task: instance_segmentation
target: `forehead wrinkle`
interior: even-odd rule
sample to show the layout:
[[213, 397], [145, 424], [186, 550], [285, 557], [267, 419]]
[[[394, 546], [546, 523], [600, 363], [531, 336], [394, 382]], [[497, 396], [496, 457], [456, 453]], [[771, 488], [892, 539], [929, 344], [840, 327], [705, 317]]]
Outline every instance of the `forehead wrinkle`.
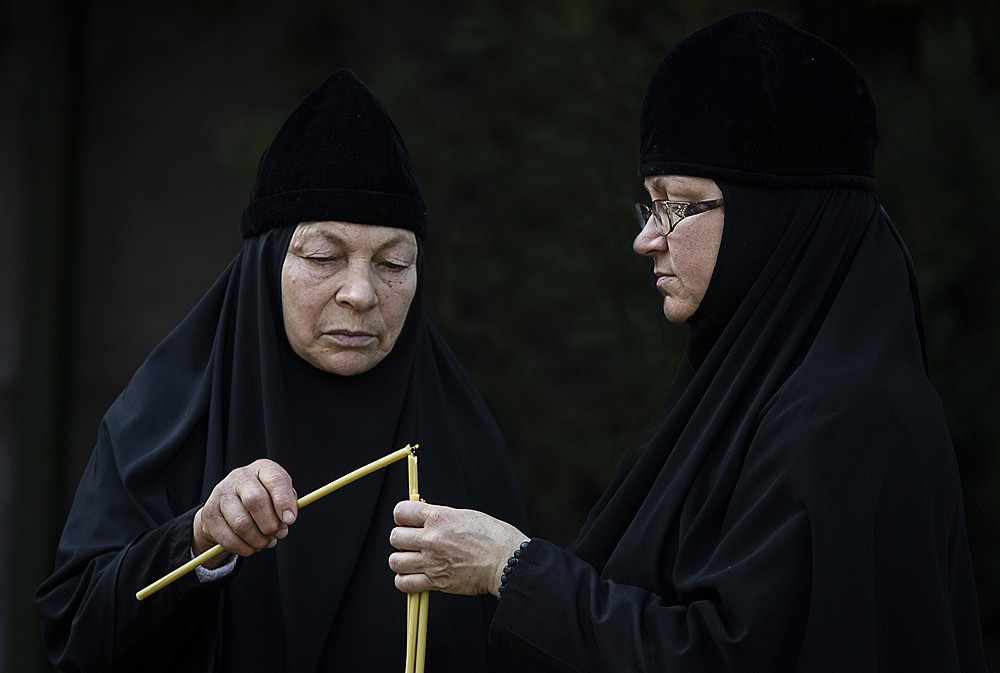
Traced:
[[[313, 226], [303, 230], [303, 236], [318, 235], [327, 241], [342, 248], [354, 249], [350, 242], [334, 231], [324, 227]], [[401, 231], [400, 233], [392, 235], [374, 248], [374, 252], [379, 252], [400, 244], [407, 245], [411, 242], [406, 232]], [[412, 248], [417, 248], [414, 243]]]

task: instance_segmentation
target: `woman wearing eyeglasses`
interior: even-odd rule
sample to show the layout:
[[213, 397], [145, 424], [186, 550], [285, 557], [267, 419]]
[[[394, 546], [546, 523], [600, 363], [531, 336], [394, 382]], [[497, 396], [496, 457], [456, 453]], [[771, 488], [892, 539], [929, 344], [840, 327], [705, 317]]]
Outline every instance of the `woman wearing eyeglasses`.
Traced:
[[686, 352], [662, 411], [634, 445], [568, 550], [478, 513], [409, 502], [396, 505], [391, 563], [400, 590], [499, 595], [490, 642], [552, 671], [986, 671], [957, 467], [940, 401], [927, 376], [922, 323], [910, 256], [874, 193], [875, 109], [867, 87], [854, 65], [829, 44], [764, 13], [747, 11], [698, 30], [668, 54], [652, 75], [642, 107], [639, 172], [651, 201], [637, 206], [641, 227], [632, 248], [650, 259], [667, 319], [690, 328]]

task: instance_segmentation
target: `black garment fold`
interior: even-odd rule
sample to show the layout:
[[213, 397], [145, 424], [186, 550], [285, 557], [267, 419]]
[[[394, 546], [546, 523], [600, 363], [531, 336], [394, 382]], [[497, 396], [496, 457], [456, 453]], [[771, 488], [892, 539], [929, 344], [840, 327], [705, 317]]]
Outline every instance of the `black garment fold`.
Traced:
[[[294, 355], [285, 336], [281, 311], [280, 270], [294, 227], [278, 227], [244, 241], [243, 249], [183, 322], [154, 349], [105, 416], [94, 452], [81, 483], [61, 539], [54, 573], [35, 595], [50, 658], [62, 671], [340, 671], [348, 660], [369, 670], [391, 670], [404, 665], [405, 596], [394, 588], [388, 562], [392, 507], [409, 493], [403, 461], [362, 479], [308, 507], [277, 547], [238, 561], [236, 572], [222, 580], [199, 584], [193, 574], [139, 603], [133, 593], [189, 558], [192, 514], [228, 472], [265, 456], [286, 467], [300, 496], [408, 443], [420, 443], [421, 494], [431, 502], [479, 509], [519, 524], [524, 518], [504, 441], [486, 407], [422, 308], [424, 250], [419, 240], [418, 289], [394, 349], [372, 370], [349, 378], [324, 373]], [[426, 663], [435, 670], [486, 670], [492, 655], [485, 642], [494, 599], [445, 600], [433, 597]]]
[[848, 188], [785, 190], [720, 183], [726, 200], [725, 226], [715, 274], [693, 319], [687, 351], [670, 393], [670, 403], [633, 448], [567, 553], [541, 540], [529, 545], [505, 591], [492, 626], [491, 641], [557, 671], [909, 671], [985, 671], [982, 640], [957, 467], [940, 400], [927, 377], [920, 319], [908, 254], [872, 193]]

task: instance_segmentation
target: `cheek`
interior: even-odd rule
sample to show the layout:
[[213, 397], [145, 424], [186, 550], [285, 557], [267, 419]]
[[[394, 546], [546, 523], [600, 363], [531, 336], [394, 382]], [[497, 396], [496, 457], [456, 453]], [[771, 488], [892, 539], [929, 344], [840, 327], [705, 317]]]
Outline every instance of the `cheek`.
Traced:
[[293, 273], [282, 273], [282, 309], [285, 328], [289, 341], [294, 345], [304, 345], [312, 338], [319, 314], [322, 307], [318, 299], [318, 294], [316, 285], [307, 281]]
[[694, 293], [700, 297], [704, 295], [713, 274], [722, 237], [713, 229], [706, 227], [690, 238], [685, 240], [683, 246], [679, 246], [675, 258], [679, 270], [685, 277], [685, 285]]
[[397, 288], [391, 288], [380, 300], [381, 311], [388, 338], [386, 345], [391, 348], [402, 329], [408, 314], [409, 308], [415, 295], [416, 287], [416, 279], [411, 282], [402, 284]]
[[717, 255], [717, 249], [714, 250], [701, 248], [693, 256], [691, 264], [693, 280], [695, 280], [700, 295], [704, 295], [713, 274]]

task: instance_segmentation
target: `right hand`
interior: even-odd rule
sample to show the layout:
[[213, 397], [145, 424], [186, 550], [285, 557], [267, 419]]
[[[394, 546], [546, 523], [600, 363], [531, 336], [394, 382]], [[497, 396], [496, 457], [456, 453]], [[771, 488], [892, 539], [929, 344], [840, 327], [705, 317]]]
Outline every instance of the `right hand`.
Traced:
[[297, 496], [288, 473], [278, 464], [268, 459], [260, 459], [248, 465], [234, 470], [215, 486], [207, 501], [194, 515], [192, 551], [197, 556], [220, 543], [227, 552], [212, 559], [202, 565], [209, 568], [217, 567], [227, 562], [231, 555], [248, 556], [263, 549], [273, 547], [288, 534], [288, 528], [297, 518]]

